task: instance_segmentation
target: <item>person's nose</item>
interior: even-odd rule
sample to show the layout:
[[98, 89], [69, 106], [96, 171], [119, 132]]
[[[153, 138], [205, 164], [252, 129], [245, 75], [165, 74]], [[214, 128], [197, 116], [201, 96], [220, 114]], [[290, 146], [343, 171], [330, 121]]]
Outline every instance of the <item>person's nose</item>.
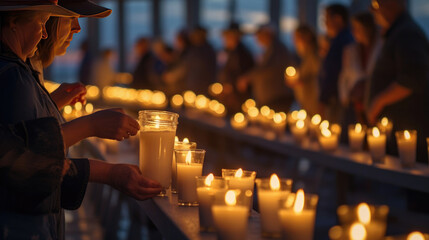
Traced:
[[80, 24], [79, 23], [78, 18], [73, 18], [72, 23], [72, 32], [75, 33], [79, 33], [81, 30]]

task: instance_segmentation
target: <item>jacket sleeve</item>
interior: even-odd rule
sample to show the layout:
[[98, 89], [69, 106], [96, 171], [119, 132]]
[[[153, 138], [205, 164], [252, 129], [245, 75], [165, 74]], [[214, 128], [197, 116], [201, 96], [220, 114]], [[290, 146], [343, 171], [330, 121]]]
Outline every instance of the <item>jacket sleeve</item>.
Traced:
[[70, 159], [72, 160], [71, 164], [70, 169], [66, 175], [64, 176], [61, 188], [62, 189], [61, 194], [61, 207], [68, 210], [74, 210], [80, 207], [85, 194], [86, 189], [89, 178], [90, 168], [88, 159], [82, 158], [84, 159]]

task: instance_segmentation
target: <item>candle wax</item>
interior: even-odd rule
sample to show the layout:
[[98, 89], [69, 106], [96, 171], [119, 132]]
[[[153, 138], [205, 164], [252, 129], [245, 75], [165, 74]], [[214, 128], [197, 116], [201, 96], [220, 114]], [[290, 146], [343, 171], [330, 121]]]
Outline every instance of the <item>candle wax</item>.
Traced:
[[197, 197], [196, 186], [196, 181], [195, 176], [202, 176], [202, 164], [198, 163], [193, 163], [189, 164], [183, 163], [177, 163], [177, 183], [178, 197], [179, 201], [187, 203], [194, 203], [198, 201]]
[[224, 196], [227, 190], [226, 188], [224, 189], [219, 189], [208, 187], [198, 187], [197, 190], [197, 194], [199, 206], [198, 205], [199, 211], [199, 212], [200, 229], [207, 230], [211, 231], [215, 227], [213, 219], [212, 210], [213, 200], [215, 196], [215, 195]]
[[258, 192], [259, 212], [260, 212], [262, 228], [263, 235], [275, 236], [279, 237], [281, 234], [281, 227], [280, 220], [278, 214], [280, 207], [280, 200], [286, 196], [290, 192], [286, 191], [264, 190], [259, 189]]
[[214, 221], [219, 239], [224, 240], [246, 240], [246, 235], [248, 219], [248, 211], [247, 207], [238, 205], [232, 206], [220, 206], [216, 205], [212, 207], [212, 212]]
[[304, 209], [301, 213], [296, 213], [291, 209], [283, 209], [278, 212], [284, 235], [284, 239], [293, 240], [312, 240], [313, 238], [315, 219], [315, 210], [309, 209]]

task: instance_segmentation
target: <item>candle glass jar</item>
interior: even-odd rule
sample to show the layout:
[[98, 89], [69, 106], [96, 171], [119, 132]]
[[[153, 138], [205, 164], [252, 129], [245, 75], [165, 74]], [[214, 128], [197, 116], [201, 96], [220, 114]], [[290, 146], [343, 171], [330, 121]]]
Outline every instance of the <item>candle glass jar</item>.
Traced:
[[229, 188], [234, 189], [239, 189], [248, 194], [250, 194], [251, 199], [250, 197], [248, 204], [249, 214], [252, 209], [253, 207], [253, 200], [254, 184], [256, 176], [256, 172], [254, 171], [249, 171], [243, 170], [242, 175], [241, 177], [236, 177], [235, 175], [237, 171], [237, 169], [222, 169], [222, 177], [226, 179], [228, 181], [229, 187]]
[[281, 227], [278, 212], [280, 208], [280, 201], [286, 199], [287, 195], [291, 192], [292, 184], [292, 179], [279, 179], [280, 184], [277, 189], [272, 189], [270, 182], [270, 178], [266, 178], [264, 179], [256, 179], [259, 210], [261, 218], [261, 232], [263, 237], [276, 238], [281, 238]]
[[176, 134], [176, 130], [178, 122], [178, 114], [164, 111], [148, 110], [139, 111], [139, 122], [141, 126], [140, 133], [140, 143], [139, 164], [141, 172], [144, 176], [159, 182], [162, 186], [162, 190], [159, 196], [166, 196], [166, 191], [170, 186], [171, 182], [172, 160], [174, 145], [174, 139]]
[[215, 198], [220, 198], [224, 197], [227, 190], [228, 190], [228, 186], [227, 182], [224, 178], [220, 177], [214, 177], [209, 186], [206, 181], [207, 176], [197, 176], [196, 179], [198, 204], [199, 211], [200, 231], [215, 232], [215, 226], [213, 221], [212, 208]]
[[295, 125], [297, 124], [291, 125], [290, 124], [290, 129], [294, 139], [295, 143], [299, 145], [302, 145], [307, 135], [308, 129], [307, 124], [304, 120], [304, 126], [301, 128], [299, 128]]
[[295, 206], [296, 199], [297, 193], [289, 193], [285, 200], [281, 201], [280, 209], [278, 213], [280, 220], [282, 231], [283, 239], [294, 240], [313, 240], [316, 211], [318, 200], [318, 195], [305, 193], [304, 196], [303, 207], [301, 211], [296, 211]]
[[175, 150], [176, 164], [177, 180], [178, 206], [198, 206], [198, 201], [196, 187], [196, 181], [195, 177], [202, 175], [203, 161], [204, 163], [205, 150], [199, 149], [192, 150], [190, 149], [186, 150]]
[[377, 126], [380, 130], [383, 133], [388, 137], [386, 138], [390, 138], [393, 127], [393, 122], [390, 120], [388, 120], [387, 124], [386, 124], [382, 122], [384, 120], [380, 120], [382, 121], [377, 122]]
[[[177, 193], [177, 175], [176, 158], [175, 154], [173, 154], [172, 165], [172, 173], [171, 192], [173, 193]], [[174, 150], [184, 150], [188, 149], [195, 150], [197, 145], [196, 142], [181, 142], [177, 141], [174, 145]]]
[[380, 131], [378, 136], [374, 136], [373, 133], [373, 129], [371, 128], [367, 130], [367, 139], [369, 150], [373, 163], [384, 163], [386, 152], [386, 134]]
[[356, 131], [356, 125], [352, 124], [348, 126], [348, 137], [350, 150], [355, 152], [362, 151], [366, 132], [366, 127], [365, 125], [361, 125], [361, 127], [360, 131]]
[[416, 161], [416, 157], [417, 135], [417, 131], [415, 130], [411, 130], [407, 131], [396, 131], [395, 134], [396, 139], [398, 148], [399, 156], [401, 163], [402, 167], [407, 168], [415, 167], [414, 166]]
[[320, 132], [323, 130], [319, 130], [318, 135], [318, 142], [322, 150], [326, 152], [334, 152], [337, 150], [339, 143], [339, 135], [330, 130], [331, 134], [332, 135], [326, 136], [325, 136]]

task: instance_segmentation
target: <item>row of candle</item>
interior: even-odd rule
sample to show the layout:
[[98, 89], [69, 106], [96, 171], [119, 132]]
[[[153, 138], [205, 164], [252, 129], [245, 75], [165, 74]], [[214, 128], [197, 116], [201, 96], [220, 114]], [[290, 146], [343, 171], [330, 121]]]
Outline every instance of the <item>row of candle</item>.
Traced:
[[91, 103], [87, 103], [84, 105], [80, 102], [78, 102], [73, 105], [66, 105], [63, 109], [63, 117], [68, 121], [72, 120], [79, 117], [93, 113], [94, 109], [94, 107]]
[[167, 107], [168, 103], [166, 96], [163, 92], [159, 91], [153, 91], [146, 89], [136, 90], [138, 89], [126, 88], [113, 86], [103, 87], [103, 99], [109, 102], [117, 102], [123, 104], [135, 104], [141, 106], [162, 109]]
[[201, 94], [197, 95], [192, 91], [185, 91], [182, 95], [178, 94], [174, 95], [171, 99], [170, 104], [172, 108], [179, 109], [183, 106], [194, 109], [196, 109], [202, 112], [206, 112], [214, 116], [218, 117], [222, 117], [226, 116], [227, 111], [224, 105], [218, 101], [207, 97]]

